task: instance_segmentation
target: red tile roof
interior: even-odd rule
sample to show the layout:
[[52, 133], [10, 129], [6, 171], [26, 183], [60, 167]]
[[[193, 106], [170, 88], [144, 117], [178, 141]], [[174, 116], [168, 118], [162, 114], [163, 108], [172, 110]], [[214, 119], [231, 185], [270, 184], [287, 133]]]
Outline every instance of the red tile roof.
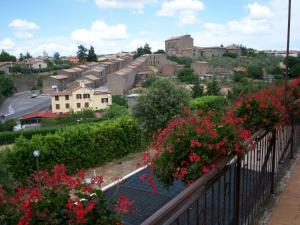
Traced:
[[57, 118], [61, 116], [62, 115], [55, 114], [57, 113], [47, 112], [38, 112], [30, 114], [23, 116], [24, 117], [20, 118], [20, 122], [21, 121], [34, 118]]

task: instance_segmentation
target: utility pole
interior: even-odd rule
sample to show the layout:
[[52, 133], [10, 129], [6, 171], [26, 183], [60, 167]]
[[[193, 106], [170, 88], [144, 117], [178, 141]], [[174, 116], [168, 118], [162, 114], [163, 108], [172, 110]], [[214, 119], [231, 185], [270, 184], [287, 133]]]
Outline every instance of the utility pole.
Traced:
[[289, 55], [290, 41], [290, 32], [291, 16], [291, 0], [289, 0], [288, 7], [288, 26], [287, 37], [287, 41], [286, 58], [286, 65], [285, 78], [284, 76], [285, 80], [285, 101], [287, 97], [287, 92], [288, 74], [289, 70], [288, 66], [289, 58], [288, 60]]

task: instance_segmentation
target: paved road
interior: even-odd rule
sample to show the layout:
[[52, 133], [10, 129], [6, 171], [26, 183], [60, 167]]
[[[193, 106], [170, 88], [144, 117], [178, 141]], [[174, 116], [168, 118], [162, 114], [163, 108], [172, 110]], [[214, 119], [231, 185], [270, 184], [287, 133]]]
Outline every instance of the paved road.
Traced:
[[9, 119], [18, 118], [27, 114], [29, 114], [34, 112], [39, 111], [50, 106], [51, 103], [49, 95], [41, 95], [35, 98], [31, 98], [31, 93], [30, 91], [27, 91], [23, 92], [17, 93], [10, 97], [6, 99], [0, 107], [0, 115], [6, 115], [5, 120]]

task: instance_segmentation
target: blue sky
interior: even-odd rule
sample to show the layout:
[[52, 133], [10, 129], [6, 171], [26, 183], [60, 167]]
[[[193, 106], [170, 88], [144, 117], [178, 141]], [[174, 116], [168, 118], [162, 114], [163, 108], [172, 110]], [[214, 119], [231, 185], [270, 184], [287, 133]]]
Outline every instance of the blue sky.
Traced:
[[[1, 11], [0, 28], [0, 48], [16, 55], [28, 51], [35, 55], [41, 55], [44, 50], [51, 55], [57, 51], [64, 55], [74, 55], [79, 44], [94, 46], [98, 54], [125, 51], [131, 51], [148, 41], [154, 50], [164, 47], [164, 40], [169, 37], [188, 33], [193, 36], [197, 46], [218, 46], [222, 44], [227, 45], [234, 43], [240, 44], [259, 49], [284, 49], [286, 36], [287, 0], [229, 0], [225, 1], [217, 0], [42, 0], [0, 0]], [[300, 0], [293, 0], [291, 48], [300, 50], [300, 32], [295, 32], [300, 30], [300, 17], [298, 12], [300, 8]]]

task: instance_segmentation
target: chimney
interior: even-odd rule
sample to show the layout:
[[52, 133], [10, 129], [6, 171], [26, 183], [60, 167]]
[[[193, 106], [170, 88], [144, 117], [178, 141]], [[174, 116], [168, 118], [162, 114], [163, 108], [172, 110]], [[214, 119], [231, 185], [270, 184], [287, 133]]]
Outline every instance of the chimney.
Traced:
[[84, 81], [81, 80], [80, 83], [80, 87], [85, 88], [85, 84]]

